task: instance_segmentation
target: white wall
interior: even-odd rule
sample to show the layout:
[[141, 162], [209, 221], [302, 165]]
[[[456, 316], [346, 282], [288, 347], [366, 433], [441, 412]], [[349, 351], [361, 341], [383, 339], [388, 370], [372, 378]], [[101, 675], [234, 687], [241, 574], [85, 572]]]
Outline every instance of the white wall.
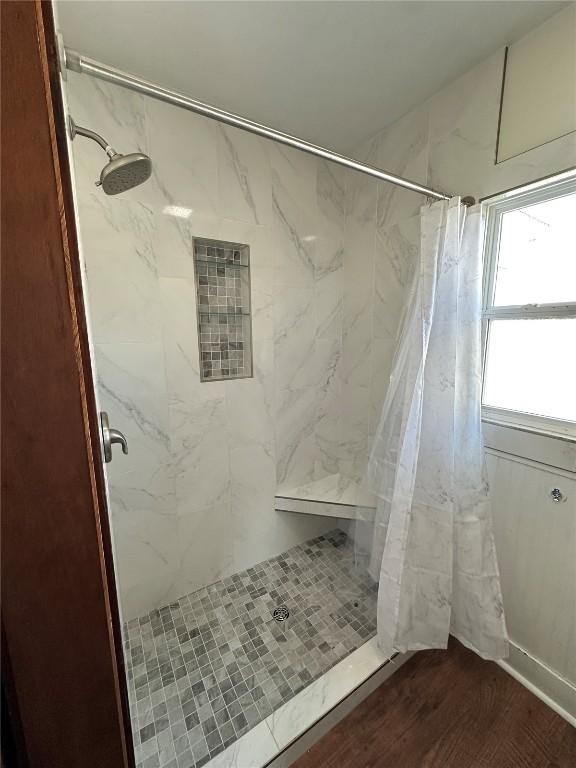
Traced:
[[[576, 685], [576, 473], [564, 472], [559, 479], [557, 471], [543, 464], [525, 463], [521, 457], [507, 455], [491, 458], [493, 510], [509, 632], [513, 642], [564, 680]], [[379, 164], [383, 168], [451, 194], [484, 197], [576, 166], [576, 134], [572, 133], [495, 166], [495, 152], [504, 54], [503, 50], [459, 78], [416, 109], [357, 148], [354, 156]], [[417, 195], [366, 179], [359, 179], [350, 195], [353, 217], [362, 223], [362, 258], [373, 261], [374, 287], [365, 286], [364, 302], [367, 327], [372, 322], [372, 343], [367, 350], [369, 371], [358, 385], [351, 407], [362, 411], [362, 418], [370, 420], [365, 400], [369, 399], [373, 425], [385, 392], [390, 369], [390, 328], [378, 322], [379, 307], [397, 301], [418, 242], [418, 207], [425, 201]], [[547, 492], [556, 485], [566, 492], [567, 503], [555, 506]], [[546, 672], [537, 684], [544, 688], [553, 677]], [[565, 687], [567, 704], [573, 690]], [[556, 452], [550, 443], [551, 464]], [[554, 695], [552, 682], [548, 691]], [[346, 336], [343, 351], [346, 357]]]
[[[493, 498], [495, 529], [507, 622], [513, 642], [576, 686], [576, 475], [536, 464], [525, 463], [517, 457], [493, 454], [489, 455], [488, 466]], [[556, 504], [550, 496], [550, 490], [556, 487], [562, 491], [565, 501]]]
[[[296, 483], [335, 471], [343, 448], [337, 403], [341, 382], [335, 374], [341, 354], [345, 178], [322, 162], [94, 79], [69, 73], [67, 87], [70, 109], [77, 123], [101, 132], [119, 151], [143, 150], [151, 155], [155, 174], [146, 184], [120, 196], [108, 197], [93, 185], [106, 158], [98, 145], [79, 137], [73, 143], [81, 233], [100, 401], [113, 426], [127, 434], [129, 455], [118, 454], [107, 468], [123, 616], [127, 621], [217, 579], [279, 553], [334, 526], [334, 520], [274, 512], [274, 496], [278, 480]], [[192, 235], [249, 243], [251, 249], [254, 379], [199, 383]], [[170, 215], [170, 205], [191, 211], [187, 219]]]

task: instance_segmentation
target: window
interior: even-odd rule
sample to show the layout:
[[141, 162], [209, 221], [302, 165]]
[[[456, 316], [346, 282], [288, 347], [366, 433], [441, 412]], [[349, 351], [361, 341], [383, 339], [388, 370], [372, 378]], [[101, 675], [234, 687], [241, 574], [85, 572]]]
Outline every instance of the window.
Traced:
[[483, 418], [490, 420], [576, 435], [576, 174], [571, 173], [544, 183], [501, 195], [487, 205], [488, 211], [484, 283], [484, 347]]

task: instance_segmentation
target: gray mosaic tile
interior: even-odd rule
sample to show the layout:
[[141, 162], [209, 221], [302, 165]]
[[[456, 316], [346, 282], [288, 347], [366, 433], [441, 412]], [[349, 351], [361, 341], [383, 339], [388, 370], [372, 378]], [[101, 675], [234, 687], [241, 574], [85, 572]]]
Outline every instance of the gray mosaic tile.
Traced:
[[198, 318], [198, 334], [202, 381], [247, 377], [252, 375], [250, 303], [249, 246], [195, 237], [194, 242], [194, 256]]
[[[125, 625], [125, 648], [130, 704], [137, 768], [147, 768], [151, 765], [199, 768], [375, 634], [377, 587], [353, 568], [353, 550], [343, 531], [336, 530], [184, 597]], [[281, 605], [290, 611], [287, 620], [279, 624], [271, 614]]]

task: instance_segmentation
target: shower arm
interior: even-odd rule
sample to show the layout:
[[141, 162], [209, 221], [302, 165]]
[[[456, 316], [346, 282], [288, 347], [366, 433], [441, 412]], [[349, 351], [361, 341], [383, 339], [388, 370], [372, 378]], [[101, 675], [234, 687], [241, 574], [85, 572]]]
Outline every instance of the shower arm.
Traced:
[[[174, 91], [169, 90], [131, 74], [86, 57], [73, 50], [59, 46], [61, 70], [65, 78], [66, 69], [79, 73], [83, 73], [201, 115], [220, 122], [339, 164], [340, 165], [437, 200], [448, 200], [451, 196], [444, 193], [384, 171], [376, 167], [356, 160], [232, 113], [224, 111]], [[473, 205], [475, 201], [474, 197], [462, 197], [462, 203], [467, 206]], [[90, 138], [95, 138], [96, 134], [90, 133]]]
[[118, 154], [114, 148], [106, 142], [104, 138], [97, 133], [89, 129], [77, 125], [70, 115], [69, 120], [70, 136], [72, 140], [78, 135], [91, 139], [100, 145], [110, 159], [114, 159]]

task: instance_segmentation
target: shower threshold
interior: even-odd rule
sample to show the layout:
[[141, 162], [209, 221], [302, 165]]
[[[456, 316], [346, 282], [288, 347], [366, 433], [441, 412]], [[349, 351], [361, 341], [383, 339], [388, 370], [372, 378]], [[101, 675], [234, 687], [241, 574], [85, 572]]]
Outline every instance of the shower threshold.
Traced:
[[275, 510], [334, 517], [344, 519], [357, 519], [359, 512], [364, 520], [374, 519], [375, 498], [363, 489], [358, 482], [337, 473], [297, 486], [284, 484], [278, 488], [275, 498]]
[[[137, 767], [199, 768], [238, 765], [238, 753], [247, 749], [251, 759], [241, 765], [263, 765], [323, 714], [322, 709], [330, 699], [326, 686], [338, 687], [347, 682], [354, 688], [384, 661], [370, 642], [376, 630], [376, 585], [353, 568], [353, 548], [345, 533], [337, 529], [257, 565], [194, 592], [125, 625], [125, 649], [133, 735]], [[290, 613], [280, 624], [273, 615], [280, 605]], [[348, 659], [365, 649], [366, 659], [350, 666]], [[343, 668], [331, 684], [329, 673], [336, 665]], [[257, 736], [259, 746], [246, 747]]]

